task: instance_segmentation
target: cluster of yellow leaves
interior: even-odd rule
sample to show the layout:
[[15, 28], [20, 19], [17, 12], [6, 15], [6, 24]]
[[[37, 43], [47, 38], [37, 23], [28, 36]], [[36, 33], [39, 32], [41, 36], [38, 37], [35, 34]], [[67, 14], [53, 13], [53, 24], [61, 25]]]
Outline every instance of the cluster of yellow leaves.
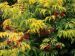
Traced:
[[[0, 38], [4, 38], [5, 40], [2, 42], [0, 42], [0, 48], [1, 48], [8, 45], [7, 42], [8, 40], [13, 42], [17, 43], [18, 40], [23, 36], [23, 32], [14, 33], [16, 32], [12, 33], [14, 32], [0, 32]], [[24, 47], [27, 47], [29, 50], [29, 48], [28, 44], [27, 46]], [[17, 46], [19, 47], [18, 44]]]
[[38, 2], [42, 5], [44, 6], [42, 7], [47, 7], [47, 8], [51, 6], [52, 2], [51, 0], [38, 0]]
[[25, 43], [22, 43], [21, 47], [19, 48], [23, 51], [30, 49], [31, 49], [29, 44]]
[[8, 17], [10, 18], [14, 18], [12, 19], [16, 18], [21, 15], [21, 12], [20, 8], [22, 4], [17, 3], [19, 4], [15, 4], [11, 6], [8, 5], [8, 2], [2, 2], [4, 3], [0, 3], [0, 8], [3, 13], [2, 17], [5, 19]]
[[50, 23], [51, 20], [55, 21], [56, 20], [56, 16], [54, 15], [50, 16], [47, 16], [45, 19], [45, 21], [49, 21]]
[[23, 35], [23, 33], [22, 32], [16, 33], [14, 33], [10, 32], [9, 37], [10, 41], [14, 41], [15, 42], [20, 39], [20, 37], [24, 36]]
[[39, 3], [43, 5], [43, 6], [48, 8], [53, 5], [57, 4], [61, 6], [63, 5], [63, 0], [38, 0]]
[[16, 49], [4, 50], [0, 50], [0, 56], [18, 56], [18, 51], [19, 51], [17, 47]]
[[39, 29], [43, 29], [47, 27], [46, 26], [45, 24], [42, 20], [38, 20], [34, 18], [32, 18], [27, 21], [28, 23], [29, 21], [30, 26], [30, 30], [28, 31], [34, 33], [39, 32]]
[[[0, 56], [18, 56], [19, 55], [19, 51], [20, 51], [25, 54], [26, 51], [24, 51], [30, 49], [30, 46], [28, 44], [24, 44], [26, 45], [19, 48], [10, 49], [6, 50], [0, 50]], [[23, 56], [25, 56], [24, 54]], [[22, 48], [23, 48], [23, 49], [22, 50]]]
[[63, 4], [63, 0], [57, 0], [57, 2], [61, 7]]
[[0, 32], [0, 36], [2, 39], [2, 36], [8, 36], [8, 33], [6, 32]]
[[14, 41], [15, 42], [19, 39], [20, 39], [21, 36], [23, 36], [23, 32], [17, 32], [19, 33], [13, 32], [0, 32], [0, 35], [1, 39], [4, 35], [4, 37], [8, 36], [8, 38], [10, 41]]
[[29, 0], [29, 4], [35, 4], [36, 2], [36, 0]]
[[5, 3], [0, 3], [0, 8], [3, 10], [7, 8], [10, 8], [10, 5], [9, 7], [8, 2], [3, 2]]
[[[12, 33], [14, 32], [0, 32], [0, 38], [2, 38], [4, 36], [8, 36], [8, 38], [10, 41], [14, 41], [16, 44], [17, 40], [18, 40], [24, 35], [23, 32], [14, 33], [16, 32]], [[23, 51], [24, 52], [26, 50], [31, 49], [29, 44], [28, 44], [24, 42], [18, 44], [21, 44], [21, 46], [16, 45], [19, 47], [17, 48], [12, 49], [12, 50], [16, 50], [17, 49]], [[7, 40], [5, 41], [0, 43], [0, 49], [2, 46], [6, 46], [7, 44]], [[18, 49], [18, 48], [19, 48], [20, 49]], [[0, 55], [1, 55], [1, 54], [0, 53]]]
[[6, 19], [3, 23], [3, 28], [4, 30], [6, 26], [11, 25], [11, 19]]
[[64, 30], [58, 31], [58, 35], [59, 37], [70, 38], [68, 37], [72, 38], [75, 37], [75, 30], [69, 29], [71, 30]]

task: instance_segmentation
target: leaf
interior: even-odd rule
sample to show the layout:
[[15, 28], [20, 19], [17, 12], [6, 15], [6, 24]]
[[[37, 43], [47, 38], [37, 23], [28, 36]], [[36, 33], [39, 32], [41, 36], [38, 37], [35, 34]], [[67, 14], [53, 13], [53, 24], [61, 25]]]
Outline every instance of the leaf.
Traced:
[[61, 30], [58, 31], [58, 36], [61, 38], [63, 34], [63, 31]]

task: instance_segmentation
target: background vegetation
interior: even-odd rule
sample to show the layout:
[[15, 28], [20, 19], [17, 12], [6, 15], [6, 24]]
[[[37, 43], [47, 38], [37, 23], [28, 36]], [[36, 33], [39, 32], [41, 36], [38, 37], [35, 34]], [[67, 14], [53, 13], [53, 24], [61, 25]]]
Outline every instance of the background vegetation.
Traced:
[[75, 56], [75, 0], [0, 0], [0, 32], [1, 30], [0, 35], [0, 56]]

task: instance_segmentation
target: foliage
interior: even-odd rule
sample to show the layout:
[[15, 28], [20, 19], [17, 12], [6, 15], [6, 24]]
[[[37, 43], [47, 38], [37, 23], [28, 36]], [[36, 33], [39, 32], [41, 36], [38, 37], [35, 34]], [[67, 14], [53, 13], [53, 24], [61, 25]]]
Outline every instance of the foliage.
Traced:
[[[30, 45], [26, 42], [23, 41], [23, 39], [21, 43], [20, 39], [21, 41], [21, 36], [23, 36], [23, 33], [22, 32], [18, 33], [12, 33], [12, 31], [9, 35], [9, 32], [0, 32], [0, 40], [3, 40], [1, 41], [0, 42], [0, 55], [3, 56], [1, 55], [5, 56], [9, 56], [7, 55], [12, 56], [14, 56], [12, 55], [19, 56], [22, 52], [22, 55], [26, 55], [23, 53], [27, 51], [25, 50], [30, 50]], [[5, 39], [5, 40], [4, 41], [4, 39]]]
[[2, 21], [0, 21], [0, 27], [2, 27], [4, 32], [0, 32], [0, 56], [8, 56], [6, 55], [10, 56], [14, 56], [12, 55], [19, 56], [66, 56], [64, 55], [68, 56], [71, 55], [69, 56], [74, 56], [75, 50], [74, 51], [75, 43], [75, 7], [74, 3], [75, 5], [75, 0], [14, 0], [10, 1], [12, 0], [7, 0], [3, 2], [4, 1], [0, 0], [0, 20], [4, 20]]

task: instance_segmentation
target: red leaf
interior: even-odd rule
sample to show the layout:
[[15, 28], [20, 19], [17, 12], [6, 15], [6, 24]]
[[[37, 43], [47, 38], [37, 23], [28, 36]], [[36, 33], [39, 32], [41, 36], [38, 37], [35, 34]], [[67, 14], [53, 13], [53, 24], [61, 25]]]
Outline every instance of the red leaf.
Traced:
[[25, 33], [23, 37], [23, 38], [28, 40], [30, 36], [30, 34], [29, 33]]

